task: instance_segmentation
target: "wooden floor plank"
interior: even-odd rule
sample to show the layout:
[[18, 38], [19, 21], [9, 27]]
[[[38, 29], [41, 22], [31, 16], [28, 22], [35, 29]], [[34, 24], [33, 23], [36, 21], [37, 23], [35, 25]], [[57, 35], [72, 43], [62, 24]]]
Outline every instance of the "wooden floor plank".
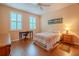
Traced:
[[[38, 46], [34, 44], [33, 44], [33, 40], [30, 40], [30, 39], [24, 39], [24, 40], [20, 40], [20, 41], [14, 42], [12, 43], [12, 45], [11, 45], [11, 54], [12, 56], [79, 56], [79, 46], [76, 47], [74, 45], [64, 44], [63, 43], [60, 43], [60, 45], [57, 46], [56, 48], [49, 52], [41, 48]], [[68, 52], [66, 51], [67, 49], [66, 50], [65, 49], [62, 49], [59, 47], [60, 45], [66, 46], [66, 49], [68, 45], [68, 49], [71, 49]], [[62, 48], [63, 48], [63, 47]], [[65, 48], [65, 47], [64, 48]]]

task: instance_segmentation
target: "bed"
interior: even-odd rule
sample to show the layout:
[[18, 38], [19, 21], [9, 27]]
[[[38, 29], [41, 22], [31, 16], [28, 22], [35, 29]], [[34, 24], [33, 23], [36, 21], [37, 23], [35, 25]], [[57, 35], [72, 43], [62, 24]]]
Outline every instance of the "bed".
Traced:
[[44, 32], [40, 33], [37, 33], [35, 34], [33, 39], [35, 44], [45, 49], [45, 50], [49, 51], [57, 46], [57, 42], [61, 41], [60, 40], [60, 37], [59, 32]]

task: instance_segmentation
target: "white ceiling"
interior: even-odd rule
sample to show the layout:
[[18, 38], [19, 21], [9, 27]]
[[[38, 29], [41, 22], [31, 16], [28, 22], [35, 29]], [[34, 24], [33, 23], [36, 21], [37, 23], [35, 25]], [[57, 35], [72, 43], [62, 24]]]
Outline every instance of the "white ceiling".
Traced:
[[41, 10], [40, 6], [37, 4], [39, 3], [6, 3], [4, 4], [10, 7], [16, 8], [22, 10], [33, 13], [38, 15], [42, 15], [43, 14], [51, 11], [55, 11], [68, 6], [73, 4], [69, 3], [41, 3], [44, 5], [51, 5], [49, 6], [41, 6], [42, 8]]

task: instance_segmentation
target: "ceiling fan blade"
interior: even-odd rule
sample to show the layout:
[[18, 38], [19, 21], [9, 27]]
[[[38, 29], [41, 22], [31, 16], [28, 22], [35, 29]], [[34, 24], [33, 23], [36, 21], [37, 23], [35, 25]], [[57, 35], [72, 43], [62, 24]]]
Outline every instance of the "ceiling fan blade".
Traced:
[[41, 10], [44, 10], [42, 9], [44, 8], [40, 7]]
[[42, 3], [38, 3], [39, 6], [48, 6], [46, 7], [51, 6], [45, 3], [43, 5]]

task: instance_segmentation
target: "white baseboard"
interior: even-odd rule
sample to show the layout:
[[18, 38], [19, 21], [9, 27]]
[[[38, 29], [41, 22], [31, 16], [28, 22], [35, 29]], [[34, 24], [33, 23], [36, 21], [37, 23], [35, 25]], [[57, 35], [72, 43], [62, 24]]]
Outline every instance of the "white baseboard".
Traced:
[[19, 39], [18, 39], [14, 40], [11, 41], [14, 42], [19, 41]]

